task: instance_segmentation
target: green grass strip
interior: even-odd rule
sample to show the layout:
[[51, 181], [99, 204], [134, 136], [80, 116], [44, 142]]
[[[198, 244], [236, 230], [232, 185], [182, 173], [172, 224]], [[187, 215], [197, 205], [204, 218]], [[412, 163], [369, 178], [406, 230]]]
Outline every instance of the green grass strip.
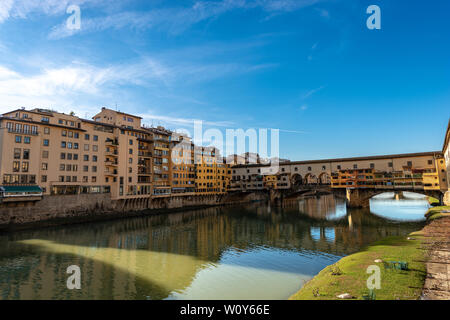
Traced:
[[[424, 250], [419, 249], [424, 238], [421, 232], [415, 232], [408, 235], [415, 240], [407, 240], [407, 237], [390, 237], [386, 238], [366, 247], [361, 251], [343, 258], [335, 264], [327, 267], [311, 280], [304, 285], [298, 292], [291, 296], [289, 300], [339, 300], [337, 296], [344, 293], [348, 293], [356, 299], [363, 299], [363, 295], [368, 295], [367, 280], [370, 274], [366, 273], [367, 267], [371, 265], [378, 265], [381, 270], [381, 288], [374, 290], [376, 300], [403, 300], [418, 299], [421, 294], [426, 275], [426, 269], [424, 261]], [[407, 262], [409, 267], [407, 271], [385, 268], [383, 263], [375, 263], [376, 258], [385, 261], [402, 261]]]

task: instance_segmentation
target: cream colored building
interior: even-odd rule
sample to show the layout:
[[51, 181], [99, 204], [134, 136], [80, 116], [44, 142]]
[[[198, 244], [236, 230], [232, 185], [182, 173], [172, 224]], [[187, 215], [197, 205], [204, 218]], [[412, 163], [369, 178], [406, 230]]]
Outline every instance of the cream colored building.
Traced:
[[111, 193], [112, 200], [147, 196], [151, 194], [151, 179], [139, 183], [139, 139], [152, 140], [152, 133], [142, 129], [139, 117], [104, 108], [95, 116], [93, 121], [49, 110], [38, 109], [28, 110], [17, 110], [6, 113], [0, 118], [0, 173], [3, 186], [26, 185], [36, 184], [41, 187], [44, 195], [59, 194], [94, 193]]

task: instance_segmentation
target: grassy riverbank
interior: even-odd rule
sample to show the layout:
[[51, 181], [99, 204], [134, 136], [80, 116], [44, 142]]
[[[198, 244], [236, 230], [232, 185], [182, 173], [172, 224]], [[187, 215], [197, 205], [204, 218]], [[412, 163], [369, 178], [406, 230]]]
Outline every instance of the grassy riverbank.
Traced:
[[[368, 246], [361, 251], [343, 258], [335, 264], [326, 268], [310, 281], [306, 283], [300, 291], [291, 296], [290, 300], [336, 300], [338, 295], [348, 293], [356, 299], [362, 299], [368, 292], [366, 281], [370, 275], [366, 273], [367, 267], [371, 265], [379, 265], [381, 272], [381, 289], [375, 290], [376, 300], [418, 299], [421, 293], [426, 273], [424, 261], [424, 252], [419, 248], [423, 239], [421, 232], [414, 232], [408, 236], [415, 240], [407, 240], [407, 236], [403, 237], [389, 237]], [[409, 271], [387, 270], [383, 267], [383, 263], [375, 263], [376, 258], [385, 261], [408, 261]]]
[[[324, 269], [310, 281], [305, 284], [299, 291], [290, 297], [291, 300], [336, 300], [338, 295], [348, 293], [356, 299], [362, 299], [363, 295], [367, 295], [368, 291], [366, 282], [369, 276], [366, 272], [368, 265], [379, 265], [381, 270], [381, 289], [375, 290], [376, 300], [416, 299], [420, 297], [425, 280], [426, 272], [424, 250], [420, 249], [424, 237], [422, 230], [403, 237], [389, 237], [368, 246], [359, 252], [343, 258], [335, 264]], [[450, 206], [432, 206], [426, 214], [427, 222], [444, 217], [450, 216]], [[375, 263], [376, 258], [385, 261], [408, 261], [409, 271], [386, 270], [382, 263]], [[430, 205], [436, 204], [436, 199], [429, 198]]]
[[430, 208], [426, 214], [428, 220], [433, 220], [448, 216], [450, 216], [450, 206], [437, 206]]

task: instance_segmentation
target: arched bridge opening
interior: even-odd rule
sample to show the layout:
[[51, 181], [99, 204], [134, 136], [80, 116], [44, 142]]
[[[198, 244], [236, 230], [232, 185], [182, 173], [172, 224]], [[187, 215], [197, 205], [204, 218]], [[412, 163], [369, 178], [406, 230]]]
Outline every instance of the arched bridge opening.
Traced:
[[370, 207], [370, 199], [374, 197], [382, 194], [388, 192], [393, 192], [398, 194], [400, 192], [410, 192], [423, 195], [429, 197], [433, 197], [437, 199], [442, 203], [444, 193], [439, 190], [410, 190], [406, 189], [388, 190], [371, 189], [357, 188], [346, 188], [346, 194], [347, 206], [350, 207], [360, 208], [361, 207]]

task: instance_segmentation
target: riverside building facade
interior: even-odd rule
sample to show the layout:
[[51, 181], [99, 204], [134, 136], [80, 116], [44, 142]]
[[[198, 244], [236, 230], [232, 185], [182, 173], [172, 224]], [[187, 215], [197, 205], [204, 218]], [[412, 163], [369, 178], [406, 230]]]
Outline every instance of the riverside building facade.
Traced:
[[[90, 120], [83, 119], [74, 115], [43, 109], [24, 110], [20, 109], [5, 113], [0, 118], [0, 202], [38, 200], [44, 196], [70, 194], [110, 193], [112, 200], [156, 197], [167, 197], [173, 194], [196, 194], [197, 167], [193, 162], [185, 164], [172, 163], [171, 148], [175, 147], [180, 139], [179, 135], [162, 127], [153, 128], [142, 126], [142, 117], [104, 108]], [[194, 154], [194, 147], [189, 141], [189, 149], [186, 153], [192, 161]], [[208, 155], [208, 161], [216, 162], [216, 153]], [[215, 188], [210, 194], [224, 192], [223, 188]], [[216, 173], [212, 173], [213, 181], [217, 180]]]
[[449, 146], [450, 134], [447, 128], [443, 151], [391, 155], [305, 161], [281, 161], [277, 172], [265, 173], [266, 165], [247, 163], [252, 154], [230, 156], [232, 163], [228, 164], [216, 148], [197, 146], [188, 137], [161, 127], [154, 128], [143, 125], [141, 117], [119, 111], [103, 108], [90, 120], [50, 110], [40, 109], [27, 110], [20, 109], [5, 113], [0, 118], [0, 202], [39, 201], [43, 196], [81, 194], [108, 194], [112, 200], [152, 198], [163, 198], [186, 195], [220, 195], [230, 192], [250, 192], [262, 190], [294, 190], [305, 185], [327, 185], [333, 188], [362, 188], [436, 190], [444, 192], [448, 190], [448, 168], [450, 155]]

